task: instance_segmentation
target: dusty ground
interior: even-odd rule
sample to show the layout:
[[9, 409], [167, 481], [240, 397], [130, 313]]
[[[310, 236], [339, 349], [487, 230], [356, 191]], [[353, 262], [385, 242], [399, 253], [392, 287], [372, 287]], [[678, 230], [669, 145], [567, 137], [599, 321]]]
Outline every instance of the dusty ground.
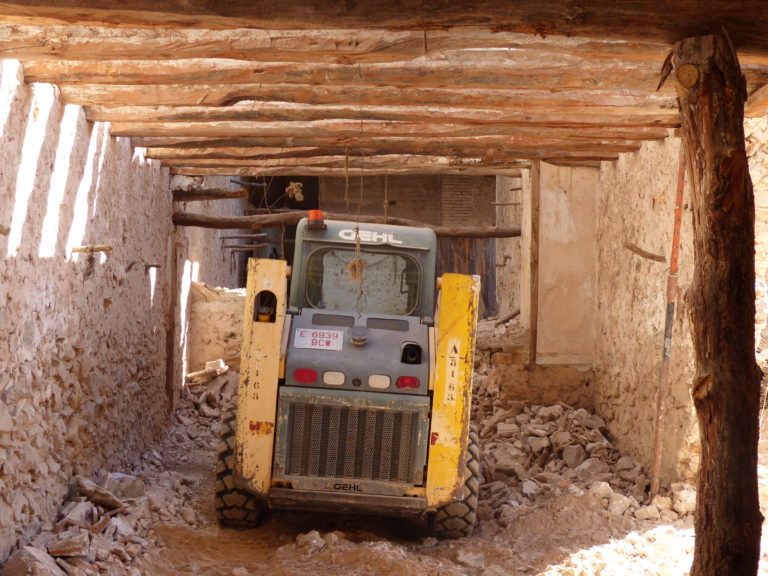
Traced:
[[[260, 576], [338, 574], [361, 575], [447, 575], [490, 576], [508, 574], [555, 576], [627, 575], [671, 576], [687, 574], [692, 559], [693, 535], [690, 517], [673, 522], [647, 521], [608, 514], [596, 500], [582, 494], [555, 494], [534, 506], [521, 506], [514, 518], [506, 517], [502, 522], [485, 513], [473, 537], [458, 541], [438, 541], [425, 535], [423, 527], [406, 521], [381, 518], [360, 518], [304, 513], [276, 512], [263, 527], [245, 530], [220, 528], [212, 511], [217, 420], [200, 417], [190, 400], [180, 405], [174, 427], [148, 458], [142, 474], [154, 507], [145, 549], [133, 564], [134, 574], [163, 575]], [[759, 467], [764, 491], [768, 491], [768, 466]], [[768, 574], [768, 560], [764, 554], [760, 574]], [[153, 499], [157, 490], [161, 494], [157, 506]]]
[[[140, 494], [111, 507], [78, 494], [62, 509], [62, 518], [32, 542], [38, 551], [47, 549], [67, 572], [49, 572], [58, 576], [177, 576], [317, 576], [321, 574], [422, 576], [438, 575], [495, 576], [499, 575], [580, 576], [677, 576], [689, 574], [694, 540], [691, 516], [677, 506], [647, 505], [643, 498], [647, 478], [637, 462], [620, 472], [620, 462], [626, 461], [602, 434], [605, 423], [596, 415], [564, 405], [537, 406], [500, 400], [497, 387], [487, 378], [478, 378], [472, 412], [483, 444], [485, 482], [481, 487], [479, 521], [473, 537], [455, 541], [439, 541], [427, 535], [425, 527], [413, 521], [376, 517], [358, 517], [278, 511], [261, 527], [246, 530], [221, 528], [216, 521], [213, 502], [220, 401], [234, 393], [236, 374], [188, 389], [163, 440], [142, 459], [130, 473], [140, 478]], [[586, 448], [579, 462], [602, 460], [587, 475], [552, 443], [563, 433], [576, 452]], [[761, 443], [759, 472], [763, 513], [768, 516], [768, 440]], [[765, 526], [760, 574], [768, 576], [768, 530]], [[513, 445], [524, 450], [525, 466], [515, 465]], [[77, 515], [74, 506], [93, 510], [93, 514]], [[51, 548], [70, 548], [71, 552], [55, 554]], [[543, 441], [542, 450], [531, 447]]]

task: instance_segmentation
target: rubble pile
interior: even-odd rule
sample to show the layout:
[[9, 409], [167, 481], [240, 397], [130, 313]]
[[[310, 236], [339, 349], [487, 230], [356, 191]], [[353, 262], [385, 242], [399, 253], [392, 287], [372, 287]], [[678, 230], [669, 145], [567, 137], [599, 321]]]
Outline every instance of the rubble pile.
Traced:
[[193, 395], [195, 406], [201, 415], [207, 418], [213, 418], [217, 419], [221, 417], [220, 408], [225, 403], [231, 401], [236, 391], [238, 384], [239, 372], [229, 371], [229, 367], [220, 359], [213, 361], [207, 362], [204, 370], [188, 374], [186, 378], [188, 394]]
[[42, 532], [27, 545], [16, 551], [4, 566], [1, 576], [20, 576], [30, 574], [45, 576], [95, 576], [102, 574], [121, 576], [138, 576], [142, 572], [132, 565], [154, 542], [146, 538], [151, 524], [150, 503], [145, 493], [145, 484], [139, 477], [111, 472], [99, 485], [82, 477], [75, 477], [75, 497], [63, 506], [57, 522], [49, 529]]
[[512, 518], [511, 509], [528, 506], [543, 498], [567, 494], [595, 498], [610, 515], [628, 515], [640, 520], [655, 520], [672, 521], [692, 513], [695, 506], [695, 489], [682, 483], [672, 485], [671, 497], [658, 496], [648, 503], [647, 489], [649, 480], [641, 464], [626, 456], [622, 456], [609, 439], [606, 425], [602, 418], [584, 409], [575, 409], [563, 404], [541, 406], [512, 403], [509, 407], [497, 409], [483, 424], [480, 434], [485, 463], [484, 474], [486, 482], [481, 486], [481, 517], [498, 519], [503, 525], [506, 518]]

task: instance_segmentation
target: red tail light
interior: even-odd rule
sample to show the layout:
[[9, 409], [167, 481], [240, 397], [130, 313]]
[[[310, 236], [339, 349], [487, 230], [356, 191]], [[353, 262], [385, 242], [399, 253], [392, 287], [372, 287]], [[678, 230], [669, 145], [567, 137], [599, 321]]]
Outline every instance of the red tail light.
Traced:
[[397, 388], [402, 389], [417, 389], [420, 385], [420, 381], [418, 377], [406, 376], [402, 376], [397, 378], [396, 384]]
[[318, 375], [316, 371], [311, 369], [299, 368], [294, 371], [293, 376], [296, 382], [304, 384], [314, 383], [318, 380]]

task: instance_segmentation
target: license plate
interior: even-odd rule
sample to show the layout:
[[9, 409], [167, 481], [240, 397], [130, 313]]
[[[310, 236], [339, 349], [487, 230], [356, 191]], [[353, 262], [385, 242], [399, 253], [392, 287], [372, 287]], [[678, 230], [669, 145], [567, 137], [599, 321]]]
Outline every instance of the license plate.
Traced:
[[334, 350], [342, 350], [343, 344], [343, 331], [336, 330], [297, 329], [295, 333], [294, 344], [294, 348]]

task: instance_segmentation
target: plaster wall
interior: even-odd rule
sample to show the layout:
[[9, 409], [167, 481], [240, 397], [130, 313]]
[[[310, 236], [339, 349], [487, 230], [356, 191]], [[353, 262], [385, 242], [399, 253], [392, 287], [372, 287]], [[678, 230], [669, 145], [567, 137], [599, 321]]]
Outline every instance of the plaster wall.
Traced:
[[[605, 419], [619, 449], [644, 463], [648, 471], [653, 461], [653, 445], [658, 390], [660, 378], [666, 307], [666, 289], [670, 258], [679, 162], [680, 139], [670, 137], [663, 141], [645, 143], [637, 153], [621, 155], [618, 161], [601, 165], [599, 188], [596, 369], [594, 391], [596, 408]], [[693, 374], [693, 353], [689, 327], [681, 298], [691, 281], [693, 266], [690, 191], [686, 186], [679, 256], [680, 266], [678, 299], [674, 321], [670, 370], [671, 395], [668, 402], [664, 454], [662, 464], [662, 486], [680, 479], [692, 479], [698, 464], [698, 444], [694, 413], [688, 390]], [[628, 244], [665, 258], [664, 263], [641, 256], [627, 248]]]
[[539, 282], [538, 301], [537, 364], [572, 365], [590, 365], [593, 361], [595, 338], [596, 248], [595, 238], [598, 203], [598, 182], [599, 172], [596, 168], [580, 167], [559, 167], [541, 162], [539, 214], [539, 253], [538, 264]]
[[[496, 289], [498, 309], [497, 314], [498, 318], [505, 318], [514, 311], [520, 309], [520, 302], [521, 240], [519, 236], [515, 238], [499, 238], [495, 240], [496, 260]], [[522, 220], [522, 179], [499, 175], [496, 179], [496, 225], [502, 227], [521, 226]]]
[[[175, 296], [187, 276], [223, 284], [231, 272], [229, 261], [211, 262], [212, 250], [198, 233], [181, 230], [174, 234], [168, 173], [133, 149], [127, 139], [110, 137], [107, 124], [87, 122], [80, 107], [61, 105], [52, 86], [42, 84], [26, 85], [17, 61], [0, 61], [0, 348], [0, 565], [14, 546], [29, 542], [44, 525], [50, 525], [75, 473], [95, 478], [104, 471], [131, 472], [131, 466], [164, 430], [178, 381], [172, 375], [181, 371], [183, 341], [176, 331], [187, 296]], [[74, 247], [110, 244], [111, 250], [79, 254]]]

